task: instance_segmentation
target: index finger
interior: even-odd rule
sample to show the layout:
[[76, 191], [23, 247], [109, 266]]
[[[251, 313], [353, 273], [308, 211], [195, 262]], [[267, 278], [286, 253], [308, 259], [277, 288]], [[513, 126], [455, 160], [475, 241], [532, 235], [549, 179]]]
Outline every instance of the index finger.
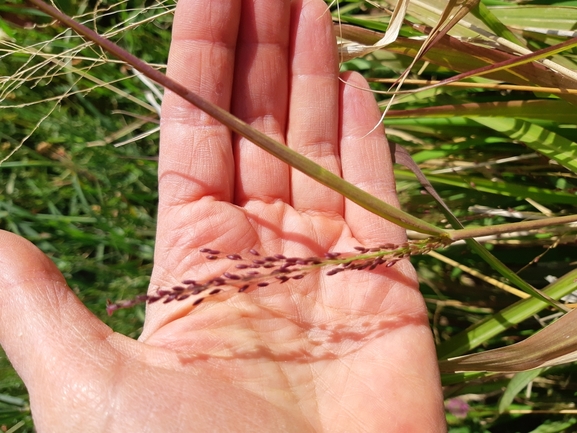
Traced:
[[[163, 212], [168, 207], [191, 203], [207, 195], [219, 200], [229, 201], [232, 197], [234, 176], [234, 164], [232, 155], [230, 131], [222, 124], [170, 91], [166, 91], [162, 104], [159, 170], [159, 223], [163, 222]], [[235, 49], [240, 13], [240, 0], [213, 0], [206, 2], [195, 0], [180, 0], [177, 5], [173, 28], [167, 75], [207, 100], [229, 111], [233, 79]]]

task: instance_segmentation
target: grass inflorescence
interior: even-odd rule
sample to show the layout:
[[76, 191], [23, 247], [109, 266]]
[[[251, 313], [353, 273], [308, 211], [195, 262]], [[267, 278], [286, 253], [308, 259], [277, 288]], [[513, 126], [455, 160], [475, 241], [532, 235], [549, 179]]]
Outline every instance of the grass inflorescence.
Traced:
[[109, 315], [118, 309], [129, 308], [141, 303], [151, 304], [156, 302], [169, 303], [173, 301], [184, 301], [192, 296], [203, 295], [196, 298], [192, 305], [197, 306], [208, 297], [220, 293], [226, 288], [241, 293], [251, 288], [265, 287], [273, 283], [285, 283], [291, 280], [299, 280], [318, 268], [331, 267], [325, 275], [332, 276], [345, 271], [362, 270], [373, 270], [380, 266], [391, 267], [401, 260], [414, 255], [425, 254], [432, 250], [446, 246], [447, 242], [446, 238], [433, 238], [406, 242], [398, 245], [388, 243], [373, 247], [356, 246], [354, 252], [343, 253], [335, 252], [327, 252], [321, 257], [316, 256], [304, 257], [287, 257], [282, 254], [265, 256], [255, 249], [250, 249], [247, 254], [226, 253], [210, 248], [203, 248], [199, 251], [210, 261], [225, 259], [234, 262], [233, 271], [227, 271], [216, 277], [200, 281], [189, 279], [184, 280], [178, 285], [168, 288], [161, 288], [150, 294], [142, 294], [132, 299], [107, 303], [107, 311]]

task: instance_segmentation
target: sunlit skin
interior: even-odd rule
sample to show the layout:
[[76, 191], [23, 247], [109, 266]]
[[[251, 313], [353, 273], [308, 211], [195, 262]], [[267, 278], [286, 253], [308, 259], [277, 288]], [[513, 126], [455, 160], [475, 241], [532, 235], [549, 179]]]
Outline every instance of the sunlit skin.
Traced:
[[[413, 268], [404, 260], [389, 268], [344, 272], [331, 276], [316, 271], [302, 278], [233, 295], [218, 294], [193, 307], [194, 297], [180, 302], [148, 305], [143, 333], [137, 341], [115, 333], [87, 310], [68, 287], [55, 265], [30, 243], [10, 233], [0, 231], [0, 343], [29, 390], [33, 415], [38, 432], [441, 432], [445, 430], [441, 389], [432, 337]], [[391, 204], [397, 204], [389, 152], [382, 128], [365, 135], [379, 122], [380, 112], [359, 74], [339, 74], [331, 19], [322, 0], [279, 1], [265, 0], [179, 0], [175, 18], [168, 74], [204, 97], [224, 107], [262, 131]], [[169, 92], [163, 101], [159, 177], [160, 198], [155, 262], [150, 291], [173, 286], [186, 279], [212, 278], [230, 269], [231, 260], [207, 261], [199, 249], [208, 247], [235, 254], [255, 249], [265, 254], [308, 257], [330, 251], [351, 252], [356, 245], [372, 246], [405, 241], [405, 231], [363, 210], [264, 152]]]

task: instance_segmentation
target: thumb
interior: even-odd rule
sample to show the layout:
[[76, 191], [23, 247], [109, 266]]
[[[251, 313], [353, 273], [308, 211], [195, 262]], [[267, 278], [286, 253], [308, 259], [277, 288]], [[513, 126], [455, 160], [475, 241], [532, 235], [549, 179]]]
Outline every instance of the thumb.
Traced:
[[68, 287], [62, 275], [56, 267], [41, 251], [28, 241], [11, 233], [0, 230], [0, 342], [12, 364], [27, 386], [31, 396], [48, 385], [58, 377], [59, 373], [71, 368], [85, 365], [87, 359], [96, 359], [98, 348], [113, 331], [99, 320], [85, 307]]

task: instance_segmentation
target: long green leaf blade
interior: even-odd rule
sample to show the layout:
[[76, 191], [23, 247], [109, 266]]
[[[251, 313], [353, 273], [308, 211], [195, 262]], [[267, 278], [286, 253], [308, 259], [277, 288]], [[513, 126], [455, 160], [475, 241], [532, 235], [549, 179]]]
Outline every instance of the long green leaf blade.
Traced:
[[[561, 191], [555, 191], [548, 189], [530, 186], [519, 185], [511, 182], [495, 181], [475, 176], [436, 174], [426, 174], [428, 179], [433, 183], [438, 183], [495, 194], [511, 197], [530, 198], [538, 202], [545, 204], [575, 204], [577, 201], [577, 195]], [[398, 179], [409, 180], [414, 180], [414, 176], [411, 172], [403, 170], [395, 170], [395, 174]]]
[[501, 413], [505, 412], [513, 402], [514, 398], [532, 381], [540, 375], [546, 368], [541, 368], [516, 374], [510, 381], [505, 391], [499, 401], [498, 411]]
[[567, 139], [556, 133], [528, 121], [516, 118], [502, 117], [475, 117], [473, 120], [485, 126], [501, 133], [515, 140], [522, 141], [528, 146], [560, 164], [574, 173], [577, 173], [577, 143]]

